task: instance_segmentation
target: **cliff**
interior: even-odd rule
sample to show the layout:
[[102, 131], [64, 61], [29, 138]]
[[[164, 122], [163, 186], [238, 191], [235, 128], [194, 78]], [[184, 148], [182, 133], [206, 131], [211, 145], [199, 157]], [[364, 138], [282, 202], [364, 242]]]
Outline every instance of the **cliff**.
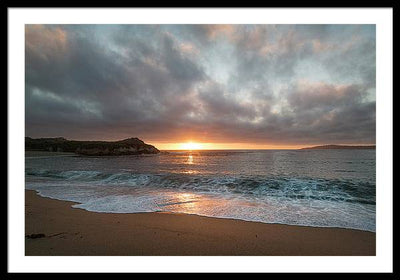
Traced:
[[82, 141], [68, 140], [62, 137], [54, 138], [42, 138], [34, 139], [29, 137], [25, 137], [25, 149], [28, 151], [43, 151], [66, 152], [71, 152], [82, 155], [96, 156], [119, 155], [128, 155], [151, 154], [156, 154], [160, 152], [158, 149], [151, 145], [145, 143], [141, 140], [137, 138], [131, 138], [123, 140], [111, 142], [112, 141]]
[[376, 146], [374, 145], [320, 145], [322, 146], [318, 146], [302, 148], [301, 150], [305, 150], [324, 149], [376, 149]]

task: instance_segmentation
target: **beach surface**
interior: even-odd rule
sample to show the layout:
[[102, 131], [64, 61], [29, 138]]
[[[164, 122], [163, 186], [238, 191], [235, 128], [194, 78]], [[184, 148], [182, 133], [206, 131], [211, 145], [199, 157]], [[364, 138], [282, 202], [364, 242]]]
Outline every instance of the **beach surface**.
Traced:
[[[92, 255], [107, 256], [117, 255], [122, 256], [191, 256], [244, 256], [313, 255], [317, 256], [326, 255], [375, 255], [375, 244], [376, 234], [372, 232], [335, 228], [322, 228], [259, 223], [228, 219], [222, 219], [182, 214], [160, 213], [119, 214], [90, 212], [85, 210], [72, 208], [73, 203], [40, 197], [34, 191], [26, 190], [25, 195], [25, 256], [36, 256], [41, 255], [88, 256]], [[44, 234], [44, 237], [28, 238], [31, 234]]]

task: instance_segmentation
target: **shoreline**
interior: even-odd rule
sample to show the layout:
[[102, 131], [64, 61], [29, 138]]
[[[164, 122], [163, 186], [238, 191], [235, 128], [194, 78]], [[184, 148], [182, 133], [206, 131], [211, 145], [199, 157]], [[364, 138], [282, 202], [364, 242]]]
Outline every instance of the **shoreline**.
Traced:
[[25, 237], [25, 255], [30, 256], [48, 255], [75, 256], [229, 256], [343, 256], [359, 255], [370, 256], [376, 255], [376, 234], [372, 232], [359, 230], [336, 228], [299, 226], [278, 224], [270, 224], [240, 220], [208, 217], [195, 215], [163, 212], [122, 214], [91, 212], [86, 210], [70, 207], [76, 203], [42, 197], [32, 190], [25, 190], [25, 236], [33, 234], [44, 234], [44, 237], [33, 239]]
[[75, 205], [80, 205], [80, 203], [74, 201], [63, 199], [58, 199], [58, 198], [43, 196], [38, 190], [25, 189], [25, 191], [34, 192], [38, 196], [42, 198], [64, 202], [70, 203], [72, 209], [78, 209], [82, 210], [86, 212], [102, 214], [114, 214], [118, 215], [131, 214], [146, 214], [157, 213], [175, 215], [184, 215], [208, 218], [226, 220], [239, 221], [255, 223], [261, 224], [272, 225], [294, 226], [298, 227], [311, 228], [318, 228], [339, 229], [352, 230], [354, 231], [367, 232], [375, 234], [377, 232], [370, 230], [355, 228], [349, 228], [334, 226], [319, 226], [296, 224], [290, 224], [280, 223], [266, 222], [251, 220], [247, 220], [238, 218], [224, 217], [217, 217], [204, 215], [187, 213], [173, 212], [162, 211], [144, 212], [127, 213], [121, 212], [104, 212], [100, 211], [88, 210], [84, 208], [76, 207], [72, 207]]

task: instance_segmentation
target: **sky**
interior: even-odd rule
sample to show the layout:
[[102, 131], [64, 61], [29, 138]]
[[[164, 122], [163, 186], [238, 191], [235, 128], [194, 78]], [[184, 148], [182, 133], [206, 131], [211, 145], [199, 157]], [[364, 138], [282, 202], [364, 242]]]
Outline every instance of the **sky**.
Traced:
[[228, 149], [243, 148], [292, 148], [324, 144], [375, 144], [376, 120], [376, 44], [375, 25], [180, 25], [25, 25], [25, 135], [31, 137], [63, 137], [76, 140], [117, 140], [136, 137], [161, 149], [178, 149], [187, 147]]

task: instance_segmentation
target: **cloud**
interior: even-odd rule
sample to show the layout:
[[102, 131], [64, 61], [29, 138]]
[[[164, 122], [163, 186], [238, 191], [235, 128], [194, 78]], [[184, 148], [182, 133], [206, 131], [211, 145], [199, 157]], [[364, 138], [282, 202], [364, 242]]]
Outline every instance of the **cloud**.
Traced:
[[74, 139], [117, 139], [134, 136], [150, 141], [184, 142], [188, 137], [207, 142], [235, 142], [292, 144], [303, 143], [371, 143], [375, 141], [375, 26], [341, 25], [108, 25], [27, 25], [25, 30], [26, 84], [26, 134], [33, 137], [58, 136]]
[[301, 80], [292, 86], [288, 95], [287, 99], [292, 109], [299, 111], [318, 109], [329, 110], [334, 109], [356, 103], [360, 102], [363, 95], [366, 94], [361, 86], [354, 85], [329, 84], [318, 82], [320, 83], [313, 83], [305, 80]]

